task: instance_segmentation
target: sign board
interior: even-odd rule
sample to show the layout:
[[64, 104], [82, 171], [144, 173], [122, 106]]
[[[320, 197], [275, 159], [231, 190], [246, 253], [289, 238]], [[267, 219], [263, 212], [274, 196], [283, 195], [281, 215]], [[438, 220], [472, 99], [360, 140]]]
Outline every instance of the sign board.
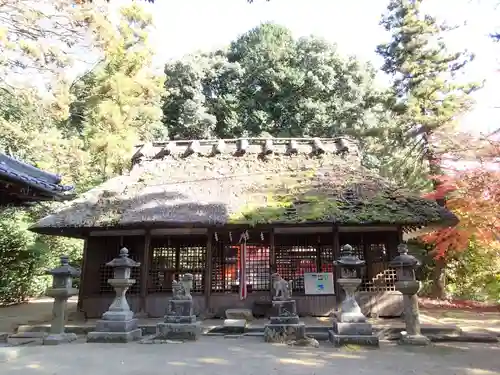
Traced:
[[335, 294], [334, 285], [333, 273], [323, 272], [325, 273], [304, 273], [305, 295], [331, 295]]

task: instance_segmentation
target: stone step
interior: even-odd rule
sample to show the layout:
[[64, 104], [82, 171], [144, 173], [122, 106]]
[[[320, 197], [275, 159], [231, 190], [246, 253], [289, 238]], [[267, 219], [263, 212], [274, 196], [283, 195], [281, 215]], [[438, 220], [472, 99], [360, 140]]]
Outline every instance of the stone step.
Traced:
[[223, 326], [225, 333], [230, 334], [241, 334], [245, 333], [247, 326], [247, 321], [244, 319], [225, 319], [223, 325]]
[[[488, 343], [499, 341], [494, 334], [465, 332], [455, 325], [422, 325], [422, 334], [428, 336], [431, 341], [455, 341], [484, 342]], [[400, 332], [405, 330], [403, 325], [394, 326], [373, 324], [374, 332], [378, 335], [380, 339], [389, 340], [397, 340], [400, 336]], [[306, 325], [306, 334], [320, 341], [328, 340], [328, 331], [332, 327], [323, 325]], [[94, 330], [95, 326], [88, 324], [74, 324], [65, 326], [65, 331], [69, 333], [74, 333], [78, 335], [85, 335]], [[223, 324], [215, 326], [202, 326], [202, 334], [216, 335], [233, 334], [233, 332], [229, 332]], [[51, 324], [42, 324], [40, 325], [23, 325], [18, 327], [17, 333], [30, 332], [48, 332]], [[245, 329], [245, 335], [250, 336], [263, 336], [264, 330], [264, 325], [260, 326], [248, 324]], [[144, 335], [154, 335], [156, 332], [156, 324], [138, 324]]]
[[234, 309], [227, 309], [225, 312], [226, 318], [229, 319], [242, 320], [242, 319], [247, 321], [248, 322], [253, 321], [254, 317], [251, 310], [249, 309], [236, 308]]

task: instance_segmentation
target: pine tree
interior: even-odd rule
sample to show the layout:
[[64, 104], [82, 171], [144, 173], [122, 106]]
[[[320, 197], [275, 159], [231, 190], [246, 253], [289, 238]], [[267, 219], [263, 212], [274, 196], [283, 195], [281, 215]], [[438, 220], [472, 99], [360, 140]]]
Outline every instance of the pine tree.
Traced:
[[397, 129], [393, 134], [399, 146], [409, 147], [413, 154], [429, 163], [430, 174], [435, 175], [439, 170], [439, 160], [432, 146], [432, 136], [434, 132], [454, 122], [459, 115], [467, 111], [472, 104], [471, 93], [480, 87], [477, 83], [464, 84], [456, 83], [454, 79], [457, 74], [467, 63], [473, 59], [473, 55], [463, 52], [452, 53], [447, 50], [443, 37], [450, 28], [437, 22], [435, 18], [422, 13], [420, 9], [423, 0], [391, 0], [388, 10], [381, 23], [392, 35], [391, 42], [377, 46], [377, 53], [384, 58], [383, 71], [393, 77], [392, 89], [393, 93], [392, 99], [388, 104], [398, 120]]
[[[393, 94], [388, 102], [388, 107], [395, 115], [396, 125], [391, 133], [391, 146], [400, 150], [404, 148], [407, 162], [401, 168], [407, 168], [418, 160], [417, 166], [427, 168], [435, 191], [439, 181], [432, 177], [440, 175], [440, 157], [432, 136], [438, 131], [454, 123], [457, 118], [469, 109], [472, 103], [471, 93], [481, 86], [475, 83], [461, 84], [456, 82], [455, 77], [474, 56], [464, 52], [451, 53], [447, 50], [443, 37], [452, 28], [438, 23], [436, 19], [422, 12], [421, 7], [423, 0], [391, 0], [381, 23], [387, 31], [391, 32], [392, 37], [391, 42], [377, 46], [377, 53], [385, 59], [382, 70], [393, 78], [391, 90]], [[435, 282], [435, 296], [442, 296], [444, 292], [442, 283]], [[435, 281], [442, 279], [442, 267], [436, 267]], [[445, 204], [442, 199], [439, 204]]]

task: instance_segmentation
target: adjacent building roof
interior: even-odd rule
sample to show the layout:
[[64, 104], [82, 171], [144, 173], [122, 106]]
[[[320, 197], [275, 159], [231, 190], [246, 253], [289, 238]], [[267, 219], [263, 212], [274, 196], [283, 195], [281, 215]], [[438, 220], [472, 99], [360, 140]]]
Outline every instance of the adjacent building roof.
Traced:
[[74, 187], [61, 185], [61, 177], [41, 170], [35, 167], [13, 158], [0, 152], [0, 205], [21, 205], [38, 201], [55, 200], [64, 200], [72, 197], [72, 195], [68, 195]]
[[89, 191], [54, 214], [44, 218], [33, 227], [35, 231], [49, 233], [91, 228], [167, 226], [208, 226], [232, 224], [286, 224], [327, 222], [350, 225], [394, 224], [417, 227], [435, 224], [454, 225], [458, 220], [451, 212], [437, 205], [435, 201], [425, 199], [398, 188], [361, 165], [359, 151], [356, 143], [346, 138], [326, 139], [272, 139], [177, 141], [140, 145], [133, 158], [133, 167], [128, 175], [116, 177]]

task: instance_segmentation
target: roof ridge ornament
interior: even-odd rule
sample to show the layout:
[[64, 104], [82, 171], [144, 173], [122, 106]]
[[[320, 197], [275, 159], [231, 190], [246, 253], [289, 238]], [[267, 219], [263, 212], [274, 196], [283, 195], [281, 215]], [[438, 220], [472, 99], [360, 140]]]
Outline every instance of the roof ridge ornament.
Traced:
[[320, 156], [324, 154], [333, 154], [345, 158], [350, 155], [359, 160], [359, 149], [357, 141], [347, 136], [324, 138], [317, 137], [313, 138], [276, 138], [272, 137], [262, 138], [245, 137], [229, 139], [173, 140], [162, 142], [153, 142], [137, 145], [132, 160], [133, 165], [149, 160], [162, 159], [168, 156], [186, 158], [197, 156], [213, 157], [225, 154], [237, 157], [249, 154], [256, 154], [260, 157], [264, 156], [279, 155], [291, 156], [301, 154], [312, 156]]

